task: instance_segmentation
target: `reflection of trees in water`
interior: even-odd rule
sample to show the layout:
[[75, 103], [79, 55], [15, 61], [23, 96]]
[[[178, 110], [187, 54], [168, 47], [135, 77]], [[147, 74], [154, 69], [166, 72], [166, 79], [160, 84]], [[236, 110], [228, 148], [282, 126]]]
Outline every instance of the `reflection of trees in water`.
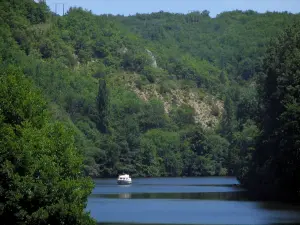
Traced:
[[119, 198], [124, 199], [132, 198], [131, 197], [131, 193], [120, 193], [119, 196]]
[[295, 203], [279, 202], [266, 201], [264, 202], [259, 202], [259, 206], [262, 208], [269, 210], [273, 210], [288, 211], [293, 211], [298, 212], [300, 219], [300, 205]]
[[[192, 193], [120, 193], [118, 196], [119, 198], [146, 199], [190, 199], [215, 200], [221, 200], [238, 201], [249, 200], [249, 199], [246, 192], [239, 191], [241, 192], [214, 192]], [[117, 197], [113, 195], [109, 197]]]

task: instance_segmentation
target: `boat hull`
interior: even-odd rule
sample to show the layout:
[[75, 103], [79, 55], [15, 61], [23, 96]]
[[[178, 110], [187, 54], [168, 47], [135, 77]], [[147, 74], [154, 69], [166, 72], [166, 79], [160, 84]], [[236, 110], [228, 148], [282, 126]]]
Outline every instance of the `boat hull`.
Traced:
[[132, 184], [132, 181], [120, 180], [119, 181], [118, 179], [117, 184], [122, 185], [127, 185]]

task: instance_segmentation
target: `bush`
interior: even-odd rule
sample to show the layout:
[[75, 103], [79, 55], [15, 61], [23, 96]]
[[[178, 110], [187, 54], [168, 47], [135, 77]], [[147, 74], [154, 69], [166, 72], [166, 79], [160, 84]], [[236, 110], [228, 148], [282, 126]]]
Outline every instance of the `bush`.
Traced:
[[211, 106], [213, 105], [214, 101], [213, 102], [213, 97], [211, 96], [207, 96], [206, 100], [205, 98], [207, 104]]
[[142, 81], [140, 80], [135, 80], [135, 85], [140, 91], [142, 88]]
[[154, 74], [147, 74], [146, 76], [147, 80], [151, 83], [155, 83], [155, 79], [156, 81], [155, 76]]
[[181, 83], [181, 89], [187, 90], [191, 88], [197, 88], [197, 85], [194, 81], [190, 80], [182, 80]]
[[220, 114], [220, 110], [218, 106], [217, 107], [216, 103], [213, 103], [211, 109], [211, 115], [218, 117]]
[[168, 93], [169, 92], [173, 89], [176, 89], [177, 88], [177, 84], [174, 81], [170, 80], [165, 80], [160, 84], [159, 88], [159, 92], [162, 94]]
[[193, 124], [195, 123], [195, 119], [194, 118], [195, 112], [194, 108], [191, 107], [187, 105], [182, 105], [176, 109], [172, 110], [170, 115], [171, 117], [175, 122], [178, 126], [182, 127], [186, 125]]

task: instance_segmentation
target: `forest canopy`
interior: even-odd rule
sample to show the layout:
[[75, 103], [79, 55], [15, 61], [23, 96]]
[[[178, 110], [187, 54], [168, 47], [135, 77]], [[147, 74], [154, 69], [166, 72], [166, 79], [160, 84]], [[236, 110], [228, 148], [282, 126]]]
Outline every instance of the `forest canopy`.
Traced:
[[[237, 176], [245, 187], [264, 194], [269, 193], [271, 198], [299, 197], [299, 125], [299, 24], [294, 22], [300, 19], [300, 14], [270, 12], [234, 11], [221, 13], [215, 18], [211, 18], [208, 11], [180, 14], [161, 12], [129, 16], [95, 15], [81, 8], [73, 7], [62, 17], [51, 12], [45, 3], [28, 0], [10, 0], [0, 4], [0, 36], [0, 97], [1, 197], [0, 213], [15, 222], [27, 220], [34, 224], [57, 223], [63, 221], [67, 224], [94, 224], [84, 211], [86, 200], [93, 187], [90, 177], [113, 177], [125, 172], [135, 177], [186, 176]], [[279, 197], [278, 192], [291, 194]]]

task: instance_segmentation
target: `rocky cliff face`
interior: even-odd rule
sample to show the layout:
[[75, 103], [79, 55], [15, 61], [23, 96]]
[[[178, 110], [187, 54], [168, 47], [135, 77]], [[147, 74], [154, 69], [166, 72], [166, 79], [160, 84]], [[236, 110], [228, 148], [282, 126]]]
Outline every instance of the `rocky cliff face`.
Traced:
[[157, 64], [156, 59], [152, 52], [150, 50], [146, 49], [146, 51], [150, 57], [152, 61], [151, 64], [152, 67], [157, 68], [158, 67]]
[[178, 107], [184, 105], [186, 105], [194, 109], [194, 116], [195, 122], [200, 124], [207, 129], [216, 127], [220, 120], [222, 116], [224, 110], [224, 106], [223, 102], [219, 100], [214, 97], [199, 91], [191, 89], [171, 89], [164, 93], [160, 93], [159, 89], [158, 84], [149, 84], [145, 85], [141, 88], [137, 88], [135, 84], [135, 80], [140, 78], [138, 75], [132, 75], [130, 79], [131, 80], [127, 80], [127, 85], [132, 91], [136, 93], [139, 98], [145, 101], [148, 101], [152, 98], [156, 98], [162, 101], [164, 105], [165, 111], [168, 115], [173, 107]]

